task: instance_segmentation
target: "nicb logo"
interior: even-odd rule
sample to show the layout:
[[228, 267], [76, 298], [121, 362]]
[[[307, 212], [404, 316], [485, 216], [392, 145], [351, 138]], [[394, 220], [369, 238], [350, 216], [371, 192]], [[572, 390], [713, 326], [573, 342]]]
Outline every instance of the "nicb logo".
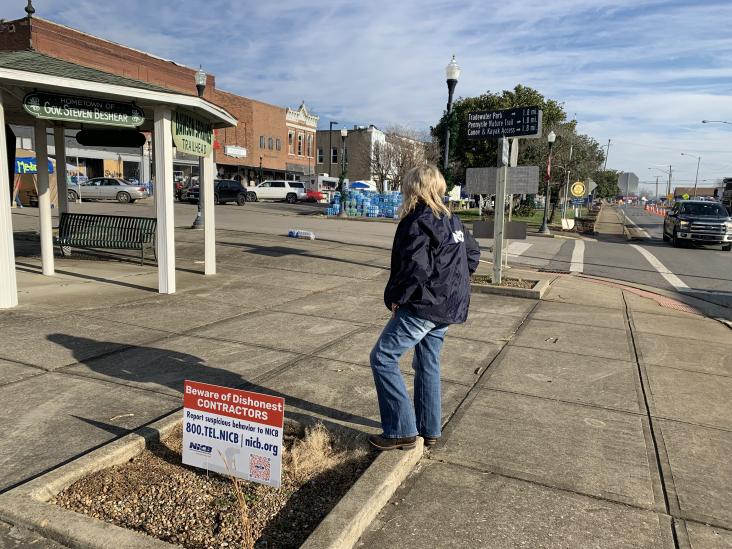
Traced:
[[189, 449], [197, 452], [207, 454], [211, 454], [212, 450], [212, 448], [213, 447], [194, 442], [190, 442], [189, 447]]

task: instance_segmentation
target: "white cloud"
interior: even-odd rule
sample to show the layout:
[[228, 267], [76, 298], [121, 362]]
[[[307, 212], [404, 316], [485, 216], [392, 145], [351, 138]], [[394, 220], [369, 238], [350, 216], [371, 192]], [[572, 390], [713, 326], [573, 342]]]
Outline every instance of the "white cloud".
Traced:
[[464, 69], [456, 94], [465, 96], [511, 88], [522, 82], [563, 103], [568, 114], [576, 113], [581, 129], [602, 142], [613, 138], [609, 166], [637, 173], [643, 180], [650, 164], [675, 164], [680, 179], [692, 179], [697, 165], [679, 152], [701, 153], [704, 178], [732, 175], [732, 138], [732, 127], [702, 126], [702, 118], [732, 119], [732, 101], [728, 96], [732, 81], [732, 42], [723, 22], [732, 20], [732, 3], [722, 0], [521, 0], [510, 2], [491, 0], [372, 1], [292, 0], [283, 3], [234, 0], [130, 0], [123, 2], [84, 0], [36, 0], [37, 15], [192, 66], [202, 65], [216, 75], [218, 87], [275, 104], [295, 105], [304, 98], [323, 118], [352, 123], [407, 124], [423, 129], [436, 122], [445, 106], [446, 94], [443, 69], [453, 52]]

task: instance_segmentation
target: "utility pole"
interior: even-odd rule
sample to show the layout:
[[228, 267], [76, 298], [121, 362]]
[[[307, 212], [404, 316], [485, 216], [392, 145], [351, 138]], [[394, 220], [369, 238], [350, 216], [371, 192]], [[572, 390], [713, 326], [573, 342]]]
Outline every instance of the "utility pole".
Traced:
[[608, 139], [606, 156], [604, 164], [603, 171], [605, 171], [607, 167], [607, 163], [609, 155], [609, 152], [611, 144], [611, 139]]
[[668, 180], [668, 184], [667, 195], [671, 194], [672, 176], [672, 165], [669, 165]]
[[659, 180], [659, 176], [656, 176], [655, 193], [655, 198], [657, 202], [659, 200], [658, 189]]

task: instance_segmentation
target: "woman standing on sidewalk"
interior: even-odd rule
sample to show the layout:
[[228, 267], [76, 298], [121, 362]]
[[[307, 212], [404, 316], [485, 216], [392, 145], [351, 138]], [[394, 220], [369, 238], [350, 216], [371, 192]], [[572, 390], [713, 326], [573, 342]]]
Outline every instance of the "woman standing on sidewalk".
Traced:
[[[467, 317], [470, 295], [470, 275], [477, 269], [480, 252], [477, 242], [443, 203], [446, 187], [445, 179], [434, 165], [427, 165], [411, 169], [402, 182], [403, 203], [400, 220], [394, 239], [391, 261], [391, 274], [384, 293], [385, 304], [393, 314], [370, 354], [370, 362], [376, 386], [383, 433], [369, 437], [369, 443], [381, 450], [415, 447], [417, 434], [422, 436], [427, 446], [434, 445], [441, 434], [440, 350], [449, 324], [464, 322]], [[411, 347], [415, 347], [413, 364], [414, 374], [414, 407], [409, 397], [399, 366], [400, 357]]]

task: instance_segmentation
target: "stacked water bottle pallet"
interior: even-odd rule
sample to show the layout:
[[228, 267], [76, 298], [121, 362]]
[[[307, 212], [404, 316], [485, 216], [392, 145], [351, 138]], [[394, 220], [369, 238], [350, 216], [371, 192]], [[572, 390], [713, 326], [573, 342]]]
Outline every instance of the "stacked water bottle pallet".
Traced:
[[378, 193], [371, 191], [347, 191], [343, 196], [338, 192], [334, 193], [332, 202], [329, 208], [326, 209], [326, 215], [331, 216], [338, 216], [343, 208], [348, 217], [387, 218], [394, 219], [398, 218], [398, 211], [402, 201], [401, 193], [395, 191], [383, 193]]

